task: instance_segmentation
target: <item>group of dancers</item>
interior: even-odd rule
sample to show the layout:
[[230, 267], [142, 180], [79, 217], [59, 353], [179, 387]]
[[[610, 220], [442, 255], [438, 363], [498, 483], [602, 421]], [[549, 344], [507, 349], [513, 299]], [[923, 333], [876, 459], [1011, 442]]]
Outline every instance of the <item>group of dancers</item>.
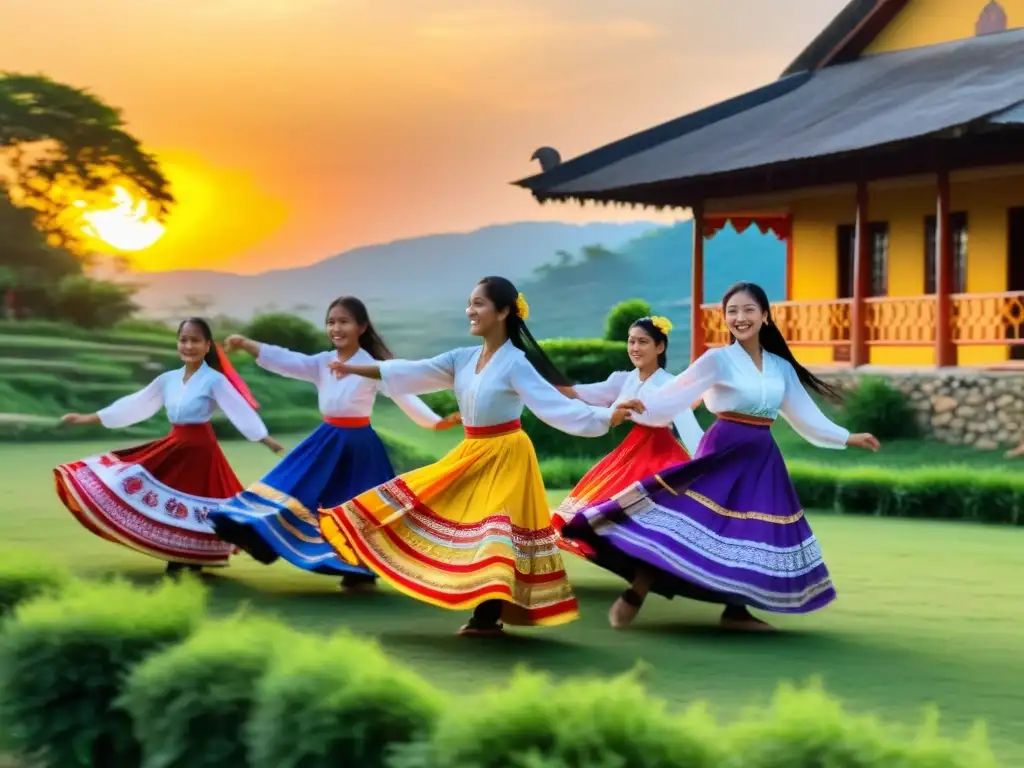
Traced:
[[[224, 565], [242, 549], [263, 564], [283, 558], [298, 569], [340, 577], [345, 589], [368, 589], [379, 579], [410, 597], [447, 609], [472, 612], [461, 635], [501, 635], [505, 625], [557, 625], [577, 619], [578, 605], [564, 568], [562, 552], [584, 558], [622, 577], [629, 585], [610, 608], [609, 623], [617, 629], [629, 626], [651, 592], [723, 605], [721, 625], [738, 630], [771, 631], [774, 627], [749, 612], [807, 613], [833, 601], [835, 588], [769, 427], [781, 414], [803, 438], [820, 447], [880, 449], [871, 434], [852, 434], [823, 415], [807, 390], [835, 398], [839, 393], [797, 363], [772, 319], [768, 298], [758, 285], [739, 282], [726, 292], [722, 304], [731, 344], [708, 351], [676, 377], [665, 371], [671, 323], [663, 317], [644, 317], [633, 323], [626, 342], [632, 370], [615, 372], [604, 382], [573, 385], [548, 357], [528, 329], [529, 304], [508, 279], [486, 276], [472, 290], [466, 311], [470, 333], [483, 343], [417, 361], [395, 359], [375, 329], [361, 300], [343, 296], [328, 306], [325, 325], [333, 350], [310, 356], [234, 334], [220, 347], [202, 318], [188, 318], [178, 327], [178, 351], [184, 365], [94, 414], [67, 414], [64, 423], [128, 427], [166, 409], [172, 431], [160, 440], [58, 466], [54, 471], [59, 498], [84, 527], [108, 540], [167, 562], [169, 573]], [[324, 422], [261, 480], [243, 489], [218, 445], [209, 421], [218, 406], [243, 436], [282, 454], [257, 413], [258, 404], [226, 356], [244, 349], [262, 368], [316, 385]], [[572, 435], [597, 438], [628, 419], [634, 426], [621, 445], [590, 470], [556, 510], [549, 509], [536, 453], [519, 420], [524, 406], [550, 426]], [[398, 476], [369, 420], [377, 394], [391, 398], [418, 426], [438, 430], [462, 427], [465, 439], [439, 461]], [[460, 411], [442, 419], [417, 396], [452, 389]], [[705, 434], [691, 410], [702, 400], [717, 419]]]

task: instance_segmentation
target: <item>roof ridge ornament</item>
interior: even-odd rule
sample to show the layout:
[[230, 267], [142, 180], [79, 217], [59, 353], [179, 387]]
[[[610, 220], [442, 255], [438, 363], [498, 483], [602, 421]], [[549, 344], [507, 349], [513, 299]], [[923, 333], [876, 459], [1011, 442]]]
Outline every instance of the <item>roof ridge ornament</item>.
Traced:
[[536, 150], [530, 158], [539, 162], [541, 166], [542, 172], [546, 172], [561, 164], [561, 157], [559, 152], [555, 149], [549, 146], [544, 146]]
[[1000, 3], [995, 0], [989, 0], [980, 13], [975, 25], [975, 35], [979, 36], [1006, 31], [1008, 27], [1008, 19], [1006, 11]]

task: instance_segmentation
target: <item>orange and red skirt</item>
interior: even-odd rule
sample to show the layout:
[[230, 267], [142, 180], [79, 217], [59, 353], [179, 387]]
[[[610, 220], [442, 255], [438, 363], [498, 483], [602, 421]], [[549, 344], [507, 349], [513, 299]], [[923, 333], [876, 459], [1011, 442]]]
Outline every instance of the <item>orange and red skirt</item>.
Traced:
[[365, 492], [339, 506], [319, 510], [322, 536], [347, 563], [366, 566], [397, 590], [422, 601], [452, 610], [471, 610], [487, 600], [502, 601], [502, 622], [512, 625], [556, 625], [578, 619], [578, 605], [567, 578], [551, 519], [537, 458], [530, 440], [517, 421], [485, 427], [465, 427], [466, 439], [438, 462], [412, 471]]
[[57, 466], [54, 470], [57, 493], [63, 503], [79, 522], [94, 534], [160, 560], [199, 566], [225, 566], [235, 550], [233, 545], [218, 539], [208, 519], [210, 512], [243, 489], [220, 448], [210, 424], [174, 425], [167, 437], [136, 447], [112, 452]]
[[[634, 484], [676, 465], [690, 461], [691, 457], [675, 437], [669, 427], [652, 427], [635, 424], [624, 441], [587, 473], [552, 514], [552, 526], [561, 533], [563, 527], [581, 510], [607, 500]], [[584, 542], [560, 536], [558, 545], [564, 550], [591, 560], [596, 560], [594, 550]]]

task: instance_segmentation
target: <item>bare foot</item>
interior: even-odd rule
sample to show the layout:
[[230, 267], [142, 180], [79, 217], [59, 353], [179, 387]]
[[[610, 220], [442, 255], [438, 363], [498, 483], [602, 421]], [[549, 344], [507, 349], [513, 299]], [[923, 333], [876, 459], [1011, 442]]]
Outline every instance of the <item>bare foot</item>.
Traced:
[[1009, 459], [1017, 458], [1024, 454], [1024, 444], [1022, 444], [1013, 449], [1009, 450], [1004, 453], [1004, 458]]
[[613, 604], [610, 609], [608, 615], [609, 624], [615, 629], [624, 629], [628, 627], [638, 614], [640, 606], [635, 606], [628, 603], [620, 596]]

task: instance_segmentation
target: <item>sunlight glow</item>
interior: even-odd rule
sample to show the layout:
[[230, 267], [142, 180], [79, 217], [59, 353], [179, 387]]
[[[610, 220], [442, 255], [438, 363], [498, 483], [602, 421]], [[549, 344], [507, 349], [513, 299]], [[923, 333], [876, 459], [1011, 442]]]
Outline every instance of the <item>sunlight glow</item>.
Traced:
[[[165, 229], [164, 225], [148, 215], [148, 206], [145, 200], [134, 200], [129, 191], [123, 187], [118, 186], [113, 189], [113, 206], [105, 209], [87, 211], [82, 214], [83, 230], [88, 236], [99, 239], [116, 250], [129, 252], [140, 251], [150, 247], [163, 236]], [[84, 201], [76, 201], [76, 207], [86, 207]]]

